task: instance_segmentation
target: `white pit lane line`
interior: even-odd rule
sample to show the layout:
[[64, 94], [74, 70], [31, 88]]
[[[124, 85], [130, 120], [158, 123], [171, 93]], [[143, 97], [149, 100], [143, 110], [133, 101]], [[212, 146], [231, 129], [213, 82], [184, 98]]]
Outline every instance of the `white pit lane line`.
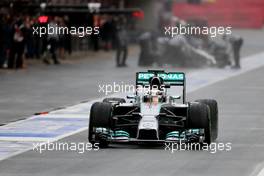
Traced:
[[262, 169], [257, 176], [264, 176], [264, 168], [262, 168]]
[[264, 162], [259, 164], [258, 164], [250, 176], [264, 176]]
[[[0, 161], [33, 149], [33, 144], [37, 142], [44, 142], [42, 143], [54, 142], [63, 138], [70, 136], [88, 129], [88, 123], [90, 108], [93, 102], [100, 101], [104, 98], [100, 98], [89, 102], [82, 103], [62, 109], [53, 111], [45, 115], [33, 116], [27, 119], [11, 123], [0, 127]], [[237, 70], [233, 69], [223, 69], [209, 68], [202, 70], [187, 73], [186, 78], [187, 93], [188, 93], [223, 80], [233, 77], [264, 66], [264, 52], [262, 53], [247, 57], [241, 60], [242, 69]], [[110, 96], [125, 96], [125, 93], [117, 93]], [[262, 174], [264, 171], [261, 171]]]

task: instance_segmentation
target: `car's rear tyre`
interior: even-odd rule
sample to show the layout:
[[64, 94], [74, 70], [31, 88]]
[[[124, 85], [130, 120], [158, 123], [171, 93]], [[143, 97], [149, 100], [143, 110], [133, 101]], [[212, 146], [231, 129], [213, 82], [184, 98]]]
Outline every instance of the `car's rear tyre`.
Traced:
[[88, 133], [88, 139], [91, 144], [98, 142], [100, 147], [107, 147], [108, 143], [109, 143], [107, 140], [107, 136], [102, 133], [95, 133], [94, 129], [97, 128], [101, 128], [110, 129], [112, 124], [112, 105], [109, 103], [101, 102], [97, 102], [93, 104], [90, 111], [90, 115]]
[[201, 100], [196, 100], [196, 102], [198, 102], [206, 104], [208, 107], [209, 105], [210, 111], [211, 125], [212, 139], [215, 141], [217, 139], [218, 135], [218, 105], [216, 100], [210, 99], [199, 99]]
[[212, 141], [211, 128], [210, 114], [210, 110], [208, 106], [202, 103], [196, 102], [192, 102], [194, 103], [189, 103], [188, 122], [188, 127], [192, 129], [196, 129], [194, 128], [200, 129], [204, 129], [204, 133], [205, 137], [204, 142], [208, 144], [210, 144]]
[[112, 97], [114, 98], [107, 98], [103, 99], [103, 102], [108, 103], [116, 102], [119, 103], [126, 103], [126, 100], [122, 98], [118, 98]]

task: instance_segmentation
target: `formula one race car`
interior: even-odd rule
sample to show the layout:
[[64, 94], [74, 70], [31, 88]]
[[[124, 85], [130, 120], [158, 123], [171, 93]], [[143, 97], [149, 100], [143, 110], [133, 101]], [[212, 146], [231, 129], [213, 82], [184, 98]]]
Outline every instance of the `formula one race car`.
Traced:
[[[209, 144], [217, 139], [218, 131], [218, 109], [216, 100], [208, 99], [197, 100], [194, 102], [186, 102], [186, 95], [185, 74], [181, 72], [165, 72], [161, 70], [150, 70], [147, 72], [138, 72], [136, 75], [136, 89], [135, 94], [131, 96], [127, 96], [128, 102], [122, 98], [106, 98], [101, 102], [97, 102], [92, 105], [90, 113], [89, 127], [88, 134], [88, 138], [91, 143], [98, 143], [102, 147], [106, 147], [110, 143], [126, 142], [133, 143], [151, 143], [178, 142], [203, 143]], [[178, 86], [182, 87], [182, 95], [169, 95], [168, 90], [174, 86]]]

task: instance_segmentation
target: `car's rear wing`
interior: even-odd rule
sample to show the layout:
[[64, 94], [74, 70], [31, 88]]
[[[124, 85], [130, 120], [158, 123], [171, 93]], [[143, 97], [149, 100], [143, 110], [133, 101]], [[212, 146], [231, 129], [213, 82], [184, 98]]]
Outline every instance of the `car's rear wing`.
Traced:
[[166, 72], [162, 70], [149, 70], [146, 72], [137, 72], [136, 75], [136, 86], [140, 85], [145, 86], [149, 85], [150, 84], [149, 82], [152, 77], [157, 76], [161, 78], [162, 78], [163, 82], [165, 85], [174, 86], [182, 86], [183, 88], [183, 101], [185, 104], [185, 73], [181, 72]]
[[157, 76], [163, 79], [164, 84], [167, 84], [171, 86], [185, 86], [185, 74], [182, 72], [169, 72], [167, 73], [163, 71], [157, 70], [150, 70], [147, 72], [137, 72], [136, 77], [136, 85], [149, 85], [149, 81], [151, 77]]

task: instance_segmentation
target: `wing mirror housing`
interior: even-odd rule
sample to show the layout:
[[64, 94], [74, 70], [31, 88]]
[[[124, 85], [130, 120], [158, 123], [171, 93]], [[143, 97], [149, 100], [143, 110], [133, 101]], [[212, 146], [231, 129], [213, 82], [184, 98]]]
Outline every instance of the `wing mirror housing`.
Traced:
[[176, 100], [181, 99], [181, 95], [177, 95], [175, 96], [170, 96], [170, 101], [174, 102]]
[[136, 95], [127, 95], [127, 99], [136, 99]]
[[171, 96], [172, 99], [176, 100], [177, 99], [181, 99], [181, 95], [177, 95], [175, 96]]

